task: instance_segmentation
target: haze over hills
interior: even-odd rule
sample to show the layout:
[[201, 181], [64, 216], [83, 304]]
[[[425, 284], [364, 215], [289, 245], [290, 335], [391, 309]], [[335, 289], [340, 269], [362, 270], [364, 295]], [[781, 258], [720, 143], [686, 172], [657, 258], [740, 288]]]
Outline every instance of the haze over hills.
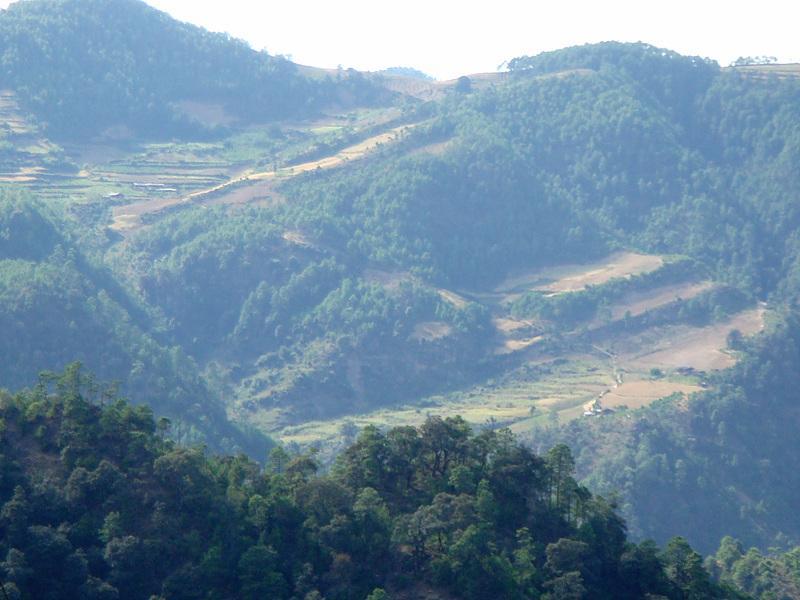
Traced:
[[[102, 381], [119, 380], [123, 394], [171, 420], [170, 437], [182, 444], [204, 443], [215, 452], [244, 452], [261, 462], [276, 442], [295, 454], [298, 481], [237, 479], [240, 516], [260, 525], [225, 559], [235, 565], [250, 544], [280, 552], [283, 545], [263, 532], [254, 494], [296, 504], [308, 486], [334, 486], [339, 498], [308, 535], [328, 554], [276, 563], [267, 549], [253, 550], [298, 598], [298, 571], [306, 560], [318, 577], [335, 570], [336, 555], [361, 556], [331, 529], [335, 519], [375, 492], [397, 522], [446, 494], [480, 503], [482, 479], [497, 498], [513, 496], [489, 462], [462, 457], [471, 474], [445, 468], [415, 492], [412, 479], [424, 477], [432, 416], [448, 417], [456, 440], [497, 436], [497, 456], [525, 462], [503, 428], [543, 455], [565, 441], [574, 452], [577, 477], [595, 493], [617, 495], [631, 536], [664, 544], [678, 534], [709, 555], [728, 534], [756, 547], [789, 550], [800, 542], [793, 504], [798, 488], [797, 412], [800, 152], [800, 71], [795, 64], [728, 67], [643, 44], [605, 43], [510, 59], [509, 70], [438, 82], [402, 70], [381, 74], [317, 70], [254, 51], [241, 42], [177, 22], [135, 0], [30, 0], [0, 13], [0, 181], [0, 325], [0, 385], [14, 391], [36, 384], [39, 371], [60, 371], [77, 359]], [[89, 411], [99, 440], [111, 420], [148, 436], [146, 457], [111, 446], [70, 459], [61, 429], [72, 431], [68, 393], [45, 411], [45, 382], [27, 394], [3, 396], [13, 434], [63, 462], [54, 472], [66, 481], [77, 466], [96, 474], [102, 458], [127, 473], [173, 460], [197, 470], [193, 480], [212, 487], [239, 468], [213, 459], [179, 457], [144, 413]], [[539, 597], [545, 582], [576, 571], [590, 590], [616, 598], [590, 568], [545, 567], [545, 546], [571, 536], [589, 545], [591, 516], [570, 518], [584, 492], [575, 487], [562, 534], [541, 531], [533, 580], [509, 571], [505, 597]], [[791, 554], [742, 562], [743, 552], [708, 563], [713, 576], [755, 596], [800, 585]], [[425, 563], [423, 581], [463, 597], [481, 597], [461, 578], [456, 553], [450, 563]], [[539, 517], [521, 510], [497, 541], [498, 558], [515, 564], [516, 531]], [[405, 493], [368, 469], [394, 472], [396, 460], [414, 463]], [[94, 557], [90, 576], [122, 588], [123, 570]], [[761, 590], [744, 584], [743, 572], [758, 567], [784, 573]], [[350, 468], [314, 483], [315, 462], [330, 466], [344, 452]], [[28, 473], [4, 482], [2, 502], [11, 502], [18, 480], [29, 495], [36, 477]], [[348, 597], [341, 572], [318, 585], [333, 597]], [[154, 531], [131, 514], [120, 531], [145, 538]], [[496, 518], [483, 514], [446, 534], [453, 545], [470, 522], [479, 530]], [[391, 446], [416, 427], [424, 444], [399, 450]], [[15, 460], [25, 470], [48, 462], [25, 449]], [[92, 515], [94, 530], [116, 509], [105, 499]], [[360, 599], [398, 573], [356, 585]], [[71, 537], [73, 548], [101, 548], [100, 539]], [[661, 580], [648, 589], [672, 597], [686, 597]], [[236, 597], [241, 582], [204, 582]], [[623, 545], [602, 566], [619, 575]], [[77, 382], [74, 395], [92, 397], [94, 382]], [[431, 559], [445, 552], [425, 540], [423, 551]], [[405, 553], [405, 537], [385, 552]]]

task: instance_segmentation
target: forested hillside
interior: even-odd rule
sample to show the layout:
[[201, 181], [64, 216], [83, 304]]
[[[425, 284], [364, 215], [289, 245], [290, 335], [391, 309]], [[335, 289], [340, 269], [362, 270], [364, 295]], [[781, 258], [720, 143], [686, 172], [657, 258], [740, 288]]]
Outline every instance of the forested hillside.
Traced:
[[5, 333], [0, 340], [0, 380], [5, 388], [17, 389], [28, 383], [48, 364], [61, 366], [78, 359], [97, 367], [98, 376], [108, 380], [124, 378], [124, 392], [135, 397], [150, 396], [160, 413], [174, 419], [176, 437], [186, 442], [202, 440], [218, 449], [245, 449], [250, 452], [264, 452], [267, 442], [259, 435], [246, 435], [229, 423], [223, 406], [198, 375], [197, 366], [179, 347], [164, 345], [139, 327], [143, 318], [142, 309], [105, 268], [91, 263], [74, 244], [64, 223], [59, 223], [58, 216], [30, 198], [5, 191], [0, 196], [0, 325]]
[[686, 407], [666, 400], [624, 418], [576, 421], [559, 430], [542, 430], [533, 434], [534, 445], [543, 448], [562, 441], [575, 449], [579, 478], [592, 489], [605, 493], [619, 491], [624, 502], [622, 509], [635, 536], [665, 540], [675, 534], [686, 534], [702, 552], [712, 552], [723, 535], [732, 535], [751, 547], [784, 547], [800, 540], [800, 532], [793, 508], [800, 485], [795, 459], [800, 453], [796, 431], [800, 418], [797, 387], [800, 382], [800, 327], [794, 316], [772, 334], [749, 344], [739, 365], [713, 378], [711, 389], [693, 397]]
[[[11, 439], [21, 440], [19, 483], [32, 498], [36, 480], [20, 474], [48, 463], [65, 483], [77, 466], [93, 474], [104, 458], [130, 477], [151, 508], [129, 517], [104, 495], [85, 525], [63, 497], [41, 500], [45, 517], [24, 527], [75, 523], [81, 534], [54, 529], [88, 565], [74, 587], [113, 585], [124, 595], [111, 538], [137, 537], [119, 552], [147, 552], [170, 487], [151, 478], [165, 455], [198, 471], [215, 509], [232, 516], [231, 539], [202, 520], [179, 529], [211, 542], [204, 548], [188, 539], [151, 579], [134, 584], [147, 593], [191, 597], [177, 588], [196, 580], [228, 597], [244, 594], [249, 560], [288, 596], [346, 597], [352, 580], [359, 598], [379, 587], [409, 589], [408, 577], [461, 597], [535, 597], [585, 588], [590, 597], [680, 596], [671, 562], [679, 553], [698, 569], [696, 558], [674, 535], [711, 554], [726, 534], [741, 539], [742, 551], [726, 542], [708, 572], [757, 596], [796, 585], [792, 548], [800, 543], [793, 505], [798, 488], [797, 408], [800, 268], [800, 79], [791, 73], [730, 68], [643, 44], [600, 43], [510, 60], [508, 71], [439, 83], [397, 68], [384, 76], [303, 68], [232, 39], [180, 23], [136, 0], [28, 0], [0, 13], [0, 271], [0, 386], [9, 389]], [[126, 408], [148, 451], [126, 466], [127, 449], [104, 447], [71, 463], [60, 430], [66, 397], [39, 389], [12, 396], [44, 370], [60, 370], [75, 360], [172, 424], [154, 435], [146, 410]], [[574, 486], [566, 508], [545, 493], [553, 467], [501, 432], [505, 426], [543, 455], [564, 441], [575, 451], [576, 478], [587, 489], [617, 498], [633, 539], [654, 538], [667, 549], [624, 545], [624, 528], [611, 508]], [[271, 440], [284, 442], [297, 472], [261, 475], [245, 458], [210, 458], [173, 446], [169, 439], [264, 460]], [[439, 425], [457, 437], [458, 468], [447, 461], [428, 437]], [[363, 572], [371, 543], [399, 564], [369, 579]], [[78, 403], [100, 437], [108, 409]], [[647, 587], [622, 590], [630, 554]], [[304, 520], [302, 555], [285, 554], [281, 536], [295, 536]], [[558, 567], [546, 549], [563, 537], [572, 562]], [[760, 569], [783, 573], [760, 588], [744, 576]], [[96, 533], [115, 511], [122, 520], [108, 540]], [[322, 516], [306, 501], [319, 491], [331, 505]], [[394, 534], [415, 519], [428, 537]], [[313, 479], [303, 469], [337, 464], [330, 475]], [[522, 497], [506, 467], [531, 485]], [[291, 523], [273, 534], [265, 514]], [[381, 463], [407, 487], [392, 489]], [[36, 438], [42, 454], [21, 456]]]
[[637, 545], [626, 541], [625, 525], [608, 502], [575, 483], [569, 449], [560, 445], [541, 458], [520, 444], [506, 431], [473, 433], [463, 420], [431, 418], [421, 428], [401, 427], [383, 433], [369, 428], [340, 458], [331, 475], [319, 476], [313, 453], [291, 457], [279, 449], [272, 452], [266, 471], [244, 456], [206, 457], [202, 451], [177, 447], [167, 437], [169, 421], [155, 422], [148, 408], [134, 408], [100, 389], [73, 364], [62, 375], [46, 375], [28, 392], [0, 395], [2, 462], [0, 466], [0, 520], [3, 584], [9, 597], [40, 598], [202, 598], [319, 598], [360, 600], [364, 598], [501, 598], [641, 598], [650, 593], [669, 598], [735, 598], [739, 595], [712, 582], [698, 554], [680, 537], [660, 549], [650, 542]]
[[15, 89], [25, 107], [45, 123], [49, 132], [63, 139], [85, 138], [103, 134], [127, 137], [134, 135], [166, 138], [177, 135], [206, 135], [213, 129], [175, 106], [181, 101], [222, 103], [232, 119], [261, 120], [307, 116], [334, 102], [375, 101], [384, 93], [357, 72], [336, 80], [313, 80], [299, 73], [297, 67], [285, 58], [253, 50], [246, 43], [181, 22], [136, 0], [40, 0], [14, 3], [0, 14], [0, 65], [4, 88]]
[[[467, 381], [459, 372], [468, 363], [471, 376], [498, 367], [495, 359], [472, 348], [491, 347], [490, 317], [535, 317], [543, 313], [521, 303], [493, 307], [481, 295], [513, 271], [603, 256], [617, 248], [634, 247], [658, 255], [689, 254], [700, 271], [733, 291], [726, 295], [715, 291], [702, 310], [716, 318], [757, 299], [793, 297], [797, 250], [790, 223], [796, 222], [796, 174], [776, 172], [794, 161], [798, 151], [798, 82], [750, 80], [699, 60], [661, 54], [650, 46], [607, 46], [570, 51], [557, 76], [515, 70], [507, 84], [465, 95], [450, 95], [406, 137], [367, 160], [339, 169], [313, 171], [290, 179], [279, 188], [288, 201], [221, 220], [198, 212], [180, 212], [129, 239], [122, 262], [142, 267], [132, 284], [174, 320], [174, 340], [196, 356], [207, 358], [210, 348], [232, 368], [232, 380], [250, 408], [282, 406], [289, 415], [298, 404], [318, 416], [379, 405], [442, 388], [435, 362], [421, 366], [417, 356], [432, 347], [438, 362], [447, 366], [450, 382]], [[589, 321], [599, 310], [579, 307], [562, 327]], [[440, 336], [414, 336], [415, 326], [436, 322]], [[651, 62], [673, 74], [674, 79], [652, 79]], [[602, 305], [614, 301], [610, 289], [591, 291]], [[459, 292], [462, 301], [442, 293], [442, 287]], [[270, 262], [255, 258], [260, 251], [270, 253]]]

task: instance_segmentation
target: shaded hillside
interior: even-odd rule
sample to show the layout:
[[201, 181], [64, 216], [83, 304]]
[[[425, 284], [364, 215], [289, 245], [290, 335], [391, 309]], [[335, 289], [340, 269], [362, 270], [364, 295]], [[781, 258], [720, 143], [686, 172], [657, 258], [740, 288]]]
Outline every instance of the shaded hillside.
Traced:
[[175, 435], [184, 440], [205, 441], [216, 449], [243, 449], [255, 453], [264, 453], [267, 442], [260, 436], [247, 436], [229, 423], [219, 401], [200, 377], [195, 363], [179, 348], [162, 345], [142, 325], [148, 316], [104, 268], [92, 265], [71, 240], [66, 225], [29, 198], [6, 191], [0, 194], [0, 326], [6, 333], [0, 339], [0, 379], [4, 388], [17, 389], [27, 384], [47, 365], [60, 368], [76, 360], [83, 361], [105, 379], [121, 381], [124, 393], [137, 396], [146, 394], [159, 414], [171, 417], [176, 423]]
[[4, 86], [16, 90], [24, 106], [47, 124], [48, 132], [61, 138], [90, 137], [104, 132], [111, 137], [137, 135], [164, 137], [201, 133], [206, 127], [175, 108], [177, 102], [187, 100], [220, 103], [233, 119], [266, 120], [310, 115], [325, 105], [342, 100], [371, 102], [380, 97], [381, 92], [365, 78], [353, 72], [341, 80], [312, 80], [300, 74], [293, 62], [250, 49], [244, 42], [179, 22], [137, 0], [38, 0], [14, 3], [0, 14], [0, 68]]
[[[513, 71], [507, 83], [468, 95], [455, 95], [441, 105], [438, 116], [373, 164], [294, 180], [283, 191], [293, 200], [287, 211], [291, 223], [319, 241], [339, 246], [364, 259], [392, 267], [413, 268], [441, 282], [470, 287], [481, 281], [497, 281], [511, 269], [587, 258], [620, 244], [660, 252], [688, 253], [716, 269], [735, 270], [743, 286], [762, 296], [777, 286], [782, 262], [797, 250], [786, 246], [797, 223], [797, 175], [784, 170], [797, 154], [800, 81], [752, 80], [710, 65], [643, 45], [605, 44], [553, 53], [553, 69], [567, 69], [556, 76], [534, 70]], [[449, 141], [442, 153], [426, 153], [429, 144]]]

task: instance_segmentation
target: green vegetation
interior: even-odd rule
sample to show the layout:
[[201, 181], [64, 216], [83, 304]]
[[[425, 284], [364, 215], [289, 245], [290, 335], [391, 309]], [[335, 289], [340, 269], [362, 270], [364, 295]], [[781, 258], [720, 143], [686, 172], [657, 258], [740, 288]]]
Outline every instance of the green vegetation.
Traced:
[[33, 389], [13, 395], [0, 391], [0, 556], [5, 593], [16, 598], [198, 598], [203, 597], [341, 599], [385, 598], [427, 585], [430, 590], [475, 600], [488, 597], [546, 599], [578, 597], [632, 599], [655, 593], [668, 598], [731, 598], [734, 593], [712, 582], [697, 553], [681, 538], [672, 539], [662, 551], [649, 541], [639, 545], [626, 541], [625, 526], [610, 503], [575, 483], [570, 449], [558, 445], [541, 458], [517, 442], [507, 431], [473, 433], [460, 418], [430, 419], [421, 428], [399, 427], [384, 433], [368, 427], [340, 458], [331, 474], [319, 477], [313, 453], [291, 456], [278, 447], [271, 452], [266, 470], [242, 455], [207, 457], [199, 450], [179, 447], [164, 437], [171, 425], [166, 419], [155, 422], [148, 408], [132, 408], [71, 364], [62, 375], [44, 374]]
[[742, 590], [754, 598], [793, 598], [800, 595], [800, 546], [785, 553], [763, 555], [756, 547], [745, 551], [741, 543], [730, 537], [726, 537], [722, 541], [716, 554], [707, 558], [705, 564], [717, 580], [726, 582]]
[[648, 291], [658, 287], [702, 276], [702, 270], [689, 259], [677, 259], [650, 273], [614, 279], [602, 285], [591, 285], [582, 290], [566, 293], [556, 293], [541, 291], [526, 292], [511, 303], [511, 314], [518, 318], [536, 318], [540, 320], [551, 321], [562, 327], [570, 328], [580, 323], [590, 321], [600, 316], [610, 320], [608, 313], [611, 304], [621, 300], [627, 293]]
[[160, 413], [174, 419], [176, 436], [185, 441], [204, 440], [216, 449], [263, 451], [266, 443], [262, 436], [244, 434], [228, 422], [223, 408], [200, 376], [195, 362], [178, 347], [164, 345], [140, 327], [147, 315], [105, 269], [95, 266], [81, 254], [69, 237], [69, 228], [53, 214], [26, 197], [4, 191], [0, 197], [0, 325], [5, 333], [0, 340], [0, 379], [6, 387], [18, 388], [37, 376], [44, 365], [62, 366], [79, 359], [91, 365], [103, 379], [124, 380], [123, 392], [136, 396], [147, 393]]

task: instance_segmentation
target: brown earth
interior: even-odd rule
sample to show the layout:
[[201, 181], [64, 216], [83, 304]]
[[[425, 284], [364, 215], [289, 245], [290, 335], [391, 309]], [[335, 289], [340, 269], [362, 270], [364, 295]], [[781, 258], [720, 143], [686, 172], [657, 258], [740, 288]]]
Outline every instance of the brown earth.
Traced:
[[742, 312], [722, 322], [702, 327], [693, 327], [686, 325], [679, 325], [655, 328], [638, 335], [616, 341], [611, 345], [618, 352], [620, 363], [630, 368], [647, 369], [654, 367], [665, 369], [673, 369], [688, 367], [703, 371], [722, 369], [732, 366], [736, 361], [736, 357], [726, 349], [728, 333], [737, 328], [743, 335], [752, 335], [762, 330], [764, 326], [765, 307], [760, 307]]
[[580, 264], [570, 264], [526, 270], [512, 275], [495, 287], [494, 292], [506, 294], [536, 290], [556, 293], [578, 291], [590, 285], [598, 285], [615, 278], [622, 278], [654, 271], [663, 265], [664, 261], [659, 256], [623, 251], [590, 263]]

